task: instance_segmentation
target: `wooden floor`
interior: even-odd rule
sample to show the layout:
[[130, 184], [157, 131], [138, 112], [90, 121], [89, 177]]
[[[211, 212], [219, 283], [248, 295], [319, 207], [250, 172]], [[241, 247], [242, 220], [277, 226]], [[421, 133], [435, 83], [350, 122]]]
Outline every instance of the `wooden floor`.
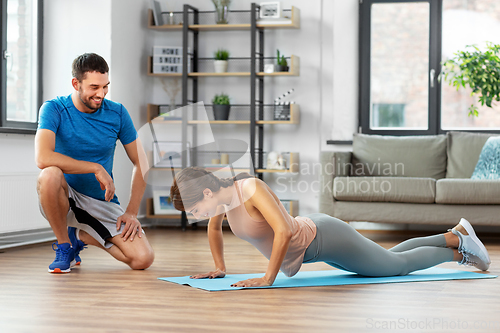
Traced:
[[[365, 331], [444, 332], [500, 332], [500, 279], [447, 281], [365, 285], [209, 292], [158, 280], [158, 277], [189, 275], [210, 270], [213, 266], [205, 230], [183, 232], [171, 227], [145, 230], [156, 252], [156, 258], [152, 267], [145, 271], [133, 271], [110, 257], [102, 250], [91, 248], [82, 251], [82, 265], [69, 274], [55, 275], [47, 273], [47, 267], [55, 257], [49, 243], [17, 249], [5, 250], [0, 253], [0, 332], [148, 332], [361, 332]], [[228, 231], [224, 235], [228, 274], [265, 272], [268, 262], [257, 250]], [[500, 275], [500, 238], [483, 238], [493, 261], [490, 273]], [[399, 234], [365, 233], [385, 247], [389, 247], [409, 237]], [[302, 270], [322, 270], [331, 268], [322, 262], [303, 266]], [[445, 263], [441, 267], [468, 270], [453, 263]]]

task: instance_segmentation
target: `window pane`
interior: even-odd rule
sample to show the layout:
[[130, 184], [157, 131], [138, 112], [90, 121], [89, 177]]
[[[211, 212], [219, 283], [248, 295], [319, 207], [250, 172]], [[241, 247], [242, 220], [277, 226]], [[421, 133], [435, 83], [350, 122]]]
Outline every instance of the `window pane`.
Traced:
[[36, 0], [7, 0], [7, 51], [9, 55], [6, 65], [7, 77], [7, 121], [36, 122], [37, 112], [37, 30]]
[[378, 3], [372, 5], [371, 20], [371, 62], [370, 125], [371, 129], [428, 129], [428, 123], [429, 41], [430, 11], [428, 2], [419, 2], [415, 3]]
[[[466, 46], [476, 44], [479, 48], [484, 50], [487, 41], [500, 45], [500, 2], [496, 0], [469, 1], [465, 0], [443, 0], [442, 61], [453, 57], [455, 52], [465, 50]], [[479, 104], [477, 95], [472, 97], [470, 88], [465, 89], [461, 87], [457, 92], [456, 88], [443, 81], [441, 97], [441, 128], [446, 129], [500, 129], [500, 103], [494, 101], [492, 109]], [[479, 117], [468, 116], [470, 104], [478, 106]]]

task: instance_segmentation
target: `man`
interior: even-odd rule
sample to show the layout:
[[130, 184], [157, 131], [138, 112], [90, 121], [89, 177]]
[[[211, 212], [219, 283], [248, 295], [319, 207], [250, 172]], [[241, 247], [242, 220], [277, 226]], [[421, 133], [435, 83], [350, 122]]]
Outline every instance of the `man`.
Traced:
[[[147, 269], [154, 261], [154, 253], [137, 219], [138, 210], [146, 185], [140, 165], [140, 160], [145, 159], [145, 154], [127, 110], [121, 104], [105, 99], [109, 85], [108, 66], [105, 60], [97, 54], [87, 53], [76, 58], [73, 63], [73, 75], [72, 84], [75, 91], [69, 96], [55, 98], [44, 103], [40, 109], [39, 124], [35, 139], [35, 157], [37, 165], [42, 170], [39, 176], [37, 187], [41, 211], [49, 223], [58, 241], [51, 246], [56, 252], [56, 258], [49, 268], [50, 273], [69, 273], [72, 266], [81, 262], [79, 254], [86, 244], [103, 248], [118, 260], [124, 262], [133, 269]], [[116, 195], [112, 172], [115, 148], [117, 139], [121, 141], [129, 158], [134, 165], [132, 179], [130, 200], [125, 212], [120, 205]]]

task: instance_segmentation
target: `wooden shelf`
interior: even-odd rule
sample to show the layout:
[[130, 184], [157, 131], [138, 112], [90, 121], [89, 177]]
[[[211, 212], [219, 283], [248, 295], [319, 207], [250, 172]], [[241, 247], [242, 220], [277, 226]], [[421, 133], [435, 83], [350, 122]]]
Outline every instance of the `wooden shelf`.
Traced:
[[[275, 72], [271, 73], [259, 72], [256, 73], [257, 76], [300, 76], [300, 57], [291, 54], [290, 61], [290, 71], [286, 72]], [[249, 72], [226, 72], [222, 73], [208, 72], [192, 72], [188, 73], [188, 77], [247, 77], [252, 74]], [[147, 69], [147, 76], [168, 77], [182, 77], [182, 73], [152, 73], [152, 56], [150, 56], [148, 60]]]
[[250, 124], [250, 121], [244, 120], [236, 120], [218, 121], [212, 120], [214, 121], [195, 120], [192, 120], [188, 121], [188, 124], [231, 124], [242, 125], [246, 125]]
[[250, 76], [250, 72], [226, 72], [222, 73], [208, 72], [191, 72], [187, 74], [189, 75], [187, 76], [194, 77], [220, 77], [235, 76], [239, 76], [243, 77]]
[[201, 31], [209, 31], [240, 30], [250, 30], [251, 26], [250, 24], [213, 24], [211, 25], [189, 25], [189, 29]]
[[[299, 124], [300, 120], [300, 109], [298, 104], [290, 104], [290, 120], [260, 120], [256, 121], [256, 124], [284, 125], [287, 124]], [[164, 120], [156, 118], [159, 113], [159, 106], [154, 104], [147, 104], [147, 121], [154, 121], [154, 123], [175, 124], [182, 124], [182, 120]], [[239, 120], [217, 121], [193, 120], [189, 120], [187, 124], [194, 125], [203, 124], [226, 125], [230, 124], [239, 125], [249, 125], [251, 120]]]
[[[299, 153], [295, 152], [290, 152], [290, 158], [288, 162], [289, 166], [287, 169], [255, 169], [254, 171], [257, 173], [299, 173], [300, 164]], [[207, 170], [218, 170], [222, 168], [227, 167], [227, 165], [221, 165], [219, 166], [211, 166], [203, 167]], [[243, 172], [250, 172], [250, 168], [234, 168], [233, 171], [238, 173]], [[153, 169], [160, 170], [166, 170], [170, 171], [172, 169], [168, 167], [156, 167]], [[174, 171], [178, 171], [182, 170], [182, 168], [174, 168]]]
[[[264, 29], [300, 29], [300, 10], [292, 5], [291, 10], [291, 18], [289, 23], [286, 22], [277, 24], [267, 23], [259, 23], [257, 20], [256, 27]], [[251, 24], [212, 24], [210, 25], [189, 25], [189, 29], [193, 30], [204, 31], [220, 31], [243, 30], [251, 30]], [[159, 26], [154, 25], [153, 13], [151, 9], [149, 9], [148, 14], [148, 28], [153, 30], [164, 31], [173, 30], [182, 31], [182, 24], [170, 25], [166, 24]]]

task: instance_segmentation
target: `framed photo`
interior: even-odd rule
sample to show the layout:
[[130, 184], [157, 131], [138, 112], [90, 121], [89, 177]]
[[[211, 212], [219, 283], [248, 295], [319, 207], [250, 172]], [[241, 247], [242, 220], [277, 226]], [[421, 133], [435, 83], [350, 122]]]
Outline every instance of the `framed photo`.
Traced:
[[[154, 167], [167, 167], [182, 168], [182, 142], [162, 141], [153, 142], [153, 161]], [[190, 164], [190, 157], [189, 150], [190, 146], [187, 142], [187, 151], [183, 152], [187, 155], [187, 166], [191, 165]], [[170, 157], [172, 158], [172, 162], [170, 161]]]
[[260, 3], [260, 12], [259, 16], [261, 19], [268, 18], [280, 18], [281, 16], [281, 7], [280, 2], [263, 2], [265, 3]]
[[175, 209], [172, 202], [170, 195], [170, 191], [158, 190], [153, 190], [154, 213], [155, 215], [170, 214], [180, 215], [182, 213]]

